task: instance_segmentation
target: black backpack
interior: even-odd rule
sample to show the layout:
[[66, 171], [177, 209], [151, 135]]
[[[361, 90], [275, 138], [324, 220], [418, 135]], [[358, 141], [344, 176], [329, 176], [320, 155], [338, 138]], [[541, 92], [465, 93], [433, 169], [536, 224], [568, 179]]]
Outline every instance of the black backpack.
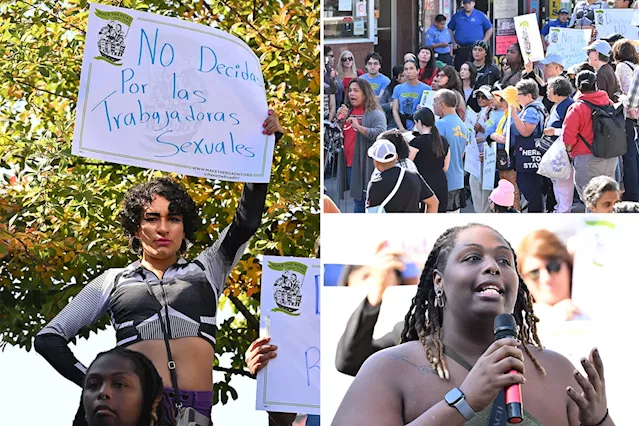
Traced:
[[627, 152], [627, 142], [625, 126], [625, 118], [622, 104], [600, 106], [584, 100], [580, 100], [592, 110], [592, 122], [594, 138], [593, 144], [589, 144], [581, 134], [577, 134], [580, 138], [591, 151], [595, 157], [607, 159], [617, 157], [623, 155]]

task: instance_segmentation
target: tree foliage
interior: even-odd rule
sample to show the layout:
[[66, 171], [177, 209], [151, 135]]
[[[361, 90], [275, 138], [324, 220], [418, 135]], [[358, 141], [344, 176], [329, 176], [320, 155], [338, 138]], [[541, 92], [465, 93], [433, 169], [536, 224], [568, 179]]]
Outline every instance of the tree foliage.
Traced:
[[[3, 1], [0, 8], [0, 169], [6, 169], [0, 184], [0, 331], [3, 345], [9, 344], [31, 349], [34, 335], [91, 279], [109, 267], [121, 267], [135, 260], [116, 219], [126, 189], [163, 173], [71, 156], [71, 145], [88, 13], [87, 0], [31, 0]], [[260, 58], [267, 87], [268, 105], [276, 111], [287, 134], [276, 148], [266, 211], [261, 226], [244, 257], [228, 279], [227, 297], [220, 304], [231, 302], [243, 313], [219, 325], [217, 355], [232, 354], [232, 365], [223, 382], [215, 383], [216, 399], [238, 398], [230, 383], [232, 371], [244, 371], [244, 351], [258, 335], [255, 316], [259, 311], [260, 265], [257, 254], [313, 257], [313, 244], [319, 232], [319, 2], [312, 0], [263, 0], [259, 1], [219, 0], [193, 1], [176, 0], [104, 1], [100, 3], [147, 11], [216, 27], [242, 38]], [[242, 185], [175, 175], [193, 196], [207, 225], [197, 236], [187, 258], [192, 258], [232, 220]], [[82, 338], [107, 325], [106, 318], [81, 333]]]

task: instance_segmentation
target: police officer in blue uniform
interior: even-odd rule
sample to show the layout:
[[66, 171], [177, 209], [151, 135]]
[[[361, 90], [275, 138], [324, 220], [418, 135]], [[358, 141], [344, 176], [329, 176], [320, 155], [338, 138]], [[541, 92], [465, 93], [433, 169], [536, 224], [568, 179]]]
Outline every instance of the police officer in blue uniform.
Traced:
[[472, 51], [473, 43], [479, 40], [483, 40], [489, 43], [493, 33], [493, 27], [487, 16], [482, 12], [475, 9], [475, 1], [471, 0], [463, 0], [463, 9], [455, 13], [448, 25], [452, 38], [454, 54], [454, 67], [459, 71], [462, 64], [467, 61], [472, 61]]
[[425, 32], [425, 46], [432, 47], [438, 60], [448, 65], [453, 65], [452, 44], [452, 38], [450, 33], [446, 26], [446, 17], [441, 14], [437, 14], [433, 25]]

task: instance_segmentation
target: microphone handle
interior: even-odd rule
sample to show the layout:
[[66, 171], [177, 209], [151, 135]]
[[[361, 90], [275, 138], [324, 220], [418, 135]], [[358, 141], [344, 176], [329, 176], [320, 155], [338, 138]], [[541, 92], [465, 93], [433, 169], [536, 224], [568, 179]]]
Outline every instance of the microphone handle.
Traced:
[[[505, 388], [505, 401], [507, 412], [507, 419], [508, 423], [513, 424], [517, 424], [522, 422], [524, 417], [522, 406], [522, 397], [521, 388], [520, 384], [514, 384]], [[514, 374], [518, 372], [515, 370], [511, 370], [508, 374]]]

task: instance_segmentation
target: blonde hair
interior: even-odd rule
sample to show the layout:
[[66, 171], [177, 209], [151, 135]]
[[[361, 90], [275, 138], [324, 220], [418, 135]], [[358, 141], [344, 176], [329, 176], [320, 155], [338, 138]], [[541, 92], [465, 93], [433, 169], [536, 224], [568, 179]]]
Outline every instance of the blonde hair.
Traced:
[[336, 72], [339, 79], [343, 79], [345, 77], [344, 74], [346, 70], [343, 66], [342, 58], [348, 54], [349, 55], [353, 58], [353, 59], [350, 70], [351, 69], [357, 78], [358, 74], [358, 71], [355, 62], [355, 57], [352, 52], [348, 50], [345, 50], [340, 53], [338, 63], [336, 66]]

